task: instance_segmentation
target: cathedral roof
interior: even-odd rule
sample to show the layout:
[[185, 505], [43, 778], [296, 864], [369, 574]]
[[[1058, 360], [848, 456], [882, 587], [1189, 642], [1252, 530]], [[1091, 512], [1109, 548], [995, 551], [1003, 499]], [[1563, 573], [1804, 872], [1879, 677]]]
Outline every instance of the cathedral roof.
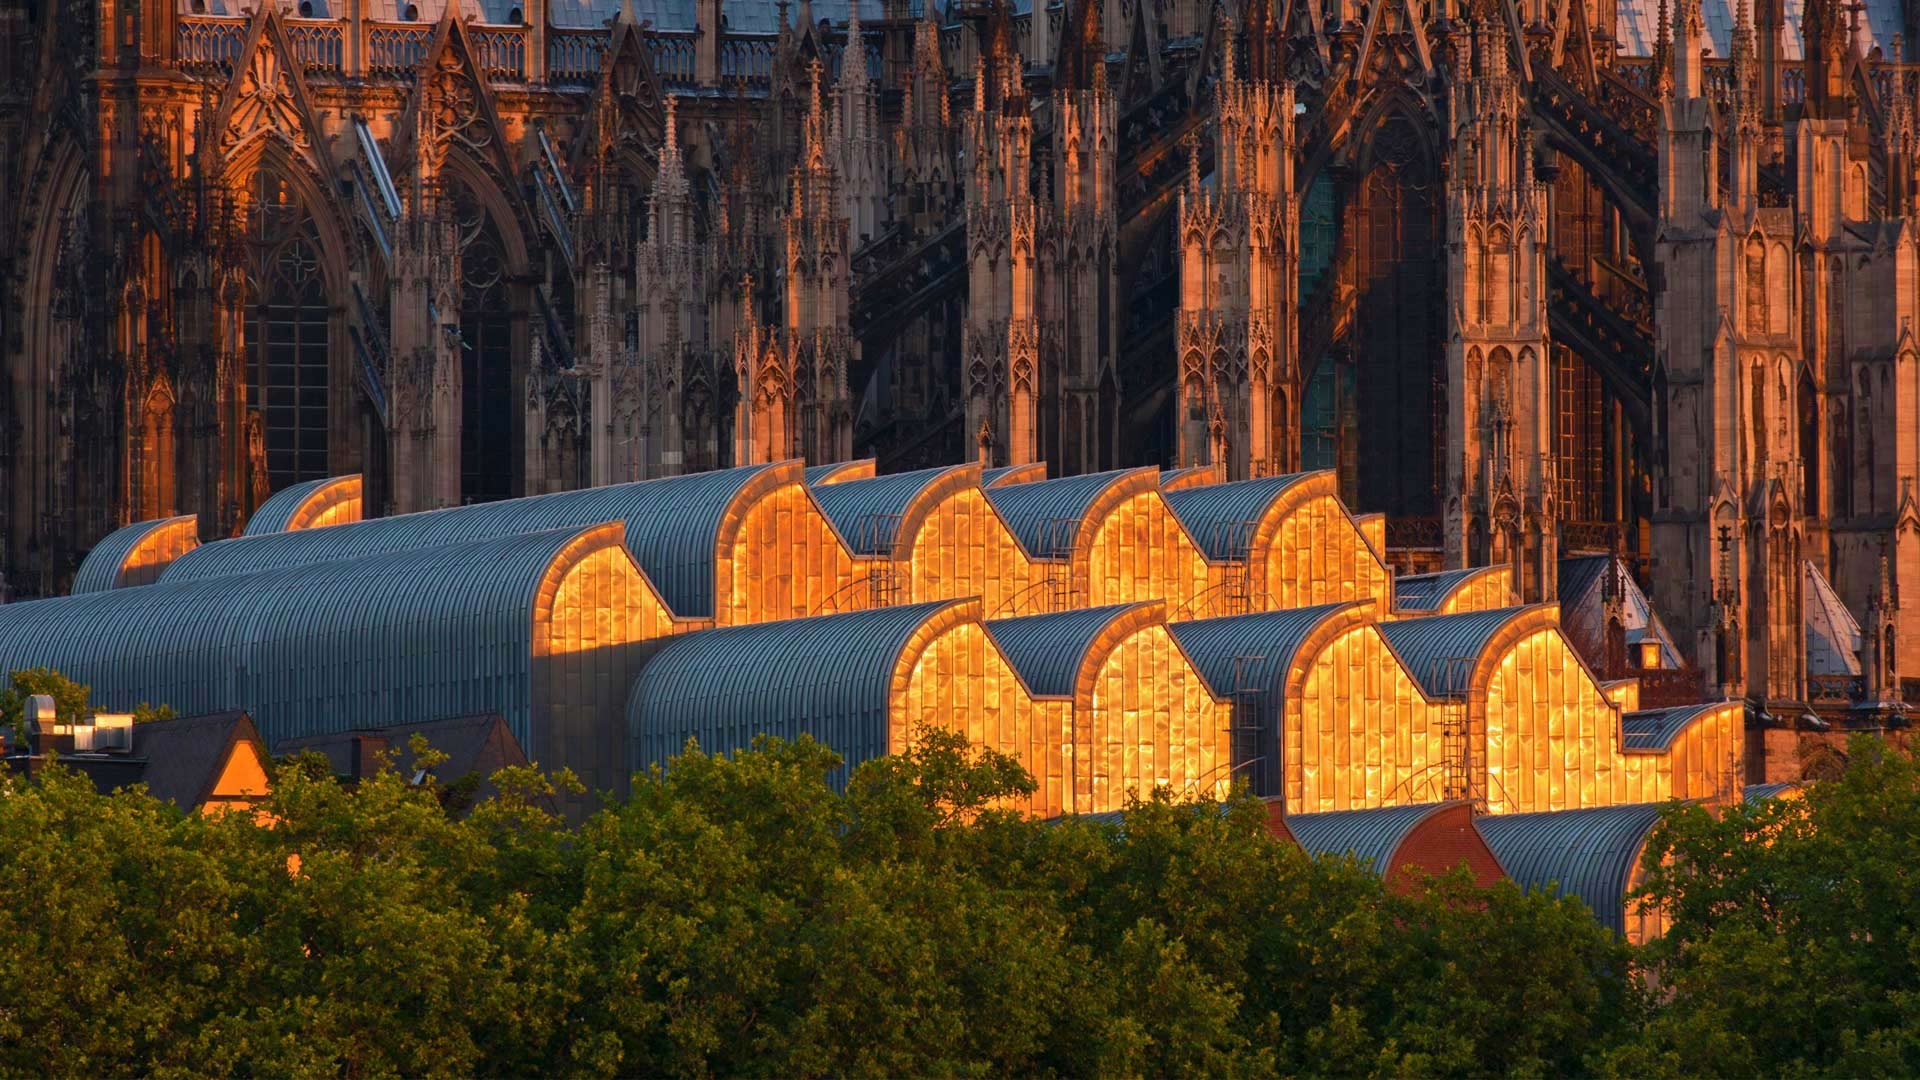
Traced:
[[1862, 638], [1860, 626], [1824, 576], [1811, 561], [1804, 561], [1805, 589], [1805, 637], [1807, 674], [1812, 675], [1858, 675], [1862, 674], [1858, 654]]
[[[1617, 33], [1623, 57], [1645, 58], [1653, 55], [1658, 28], [1659, 0], [1619, 0]], [[1890, 59], [1892, 38], [1902, 32], [1902, 15], [1899, 0], [1866, 0], [1863, 11], [1869, 52], [1877, 47]], [[1736, 4], [1735, 0], [1702, 0], [1701, 10], [1712, 58], [1723, 59], [1730, 57]], [[1784, 0], [1784, 19], [1786, 26], [1782, 44], [1782, 60], [1794, 62], [1803, 59], [1802, 25], [1806, 7], [1806, 0]]]

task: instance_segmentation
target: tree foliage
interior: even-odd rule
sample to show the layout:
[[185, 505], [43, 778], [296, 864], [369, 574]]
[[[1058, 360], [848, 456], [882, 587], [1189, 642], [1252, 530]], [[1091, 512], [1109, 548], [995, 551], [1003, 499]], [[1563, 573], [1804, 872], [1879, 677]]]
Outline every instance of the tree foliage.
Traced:
[[27, 699], [38, 694], [53, 697], [57, 719], [63, 722], [72, 723], [85, 720], [94, 714], [90, 704], [91, 687], [76, 682], [58, 671], [44, 666], [10, 671], [5, 689], [0, 689], [0, 726], [18, 733], [23, 731]]
[[1642, 1039], [1617, 1053], [1612, 1066], [1623, 1075], [1910, 1076], [1920, 1072], [1920, 763], [1911, 752], [1857, 737], [1837, 778], [1807, 786], [1801, 796], [1736, 807], [1718, 816], [1694, 806], [1671, 811], [1648, 843], [1643, 897], [1667, 912], [1669, 931], [1645, 950], [1645, 963], [1664, 996]]
[[[1013, 760], [930, 730], [910, 753], [865, 764], [838, 790], [839, 758], [817, 743], [768, 741], [730, 759], [688, 752], [576, 827], [550, 809], [575, 781], [512, 768], [492, 778], [497, 794], [465, 808], [388, 770], [348, 788], [312, 755], [280, 762], [272, 795], [255, 813], [184, 815], [135, 791], [106, 796], [59, 767], [0, 788], [0, 1074], [569, 1075], [1493, 1075], [1912, 1071], [1913, 890], [1890, 898], [1915, 863], [1912, 759], [1859, 753], [1849, 778], [1808, 798], [1723, 818], [1681, 811], [1662, 835], [1648, 894], [1672, 909], [1675, 933], [1649, 954], [1664, 996], [1643, 993], [1632, 953], [1577, 904], [1446, 877], [1394, 892], [1353, 859], [1312, 859], [1269, 835], [1257, 800], [1199, 804], [1161, 795], [1117, 817], [1035, 822], [1008, 811], [1033, 784]], [[1864, 870], [1842, 854], [1866, 840], [1891, 844], [1886, 861]], [[1818, 1036], [1800, 1016], [1832, 1021]]]

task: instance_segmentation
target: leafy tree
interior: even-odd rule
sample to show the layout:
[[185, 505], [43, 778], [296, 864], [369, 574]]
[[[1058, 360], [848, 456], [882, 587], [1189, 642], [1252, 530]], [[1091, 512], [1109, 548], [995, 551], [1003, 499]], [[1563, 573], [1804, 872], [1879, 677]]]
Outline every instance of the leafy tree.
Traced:
[[178, 718], [178, 713], [169, 705], [164, 704], [156, 705], [143, 701], [134, 707], [131, 714], [134, 723], [138, 724], [156, 721], [170, 720]]
[[34, 667], [10, 672], [6, 689], [0, 691], [0, 727], [7, 727], [18, 733], [23, 732], [27, 699], [35, 695], [47, 695], [53, 697], [57, 716], [62, 722], [71, 723], [92, 717], [93, 711], [89, 703], [90, 687], [76, 682], [59, 672], [47, 667]]
[[922, 731], [907, 754], [862, 764], [839, 790], [840, 758], [812, 740], [766, 741], [729, 759], [690, 751], [575, 828], [552, 809], [578, 782], [513, 768], [492, 778], [498, 794], [451, 814], [441, 792], [385, 769], [349, 788], [314, 754], [282, 761], [259, 813], [182, 814], [135, 791], [105, 796], [60, 767], [0, 783], [0, 977], [0, 1073], [469, 1075], [1456, 1074], [1575, 1072], [1631, 1035], [1636, 999], [1624, 948], [1576, 905], [1445, 878], [1397, 893], [1352, 859], [1311, 859], [1268, 835], [1259, 802], [1193, 803], [1162, 792], [1115, 819], [1029, 820], [1014, 812], [1034, 783], [1015, 762], [942, 731]]
[[1732, 807], [1719, 814], [1691, 806], [1671, 811], [1648, 843], [1641, 896], [1667, 913], [1668, 932], [1645, 950], [1644, 960], [1666, 999], [1650, 1018], [1642, 1037], [1614, 1054], [1607, 1064], [1617, 1073], [1639, 1075], [1912, 1075], [1920, 1071], [1920, 880], [1920, 765], [1912, 752], [1856, 736], [1839, 777], [1808, 786], [1803, 796]]

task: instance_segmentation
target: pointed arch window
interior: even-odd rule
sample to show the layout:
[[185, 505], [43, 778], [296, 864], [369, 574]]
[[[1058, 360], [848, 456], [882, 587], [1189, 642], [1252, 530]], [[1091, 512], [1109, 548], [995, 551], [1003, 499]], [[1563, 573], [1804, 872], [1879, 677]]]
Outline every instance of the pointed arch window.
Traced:
[[248, 405], [261, 416], [268, 484], [272, 490], [329, 475], [330, 419], [329, 306], [312, 217], [281, 179], [263, 171], [256, 185], [253, 235], [256, 242], [246, 336]]
[[454, 189], [460, 240], [461, 291], [459, 321], [462, 378], [461, 489], [463, 502], [484, 502], [508, 498], [512, 493], [513, 400], [511, 327], [512, 322], [506, 276], [506, 257], [500, 235], [484, 208], [464, 186]]

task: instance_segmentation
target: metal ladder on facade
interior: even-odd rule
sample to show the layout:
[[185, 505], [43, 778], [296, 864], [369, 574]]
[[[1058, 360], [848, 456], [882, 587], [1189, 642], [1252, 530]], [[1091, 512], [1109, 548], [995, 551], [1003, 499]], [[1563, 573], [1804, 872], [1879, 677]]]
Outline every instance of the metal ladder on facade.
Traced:
[[1249, 520], [1236, 521], [1216, 521], [1210, 526], [1209, 551], [1225, 554], [1227, 560], [1220, 589], [1220, 608], [1217, 614], [1226, 615], [1244, 614], [1253, 610], [1253, 588], [1250, 549], [1256, 523]]
[[868, 606], [875, 608], [891, 606], [899, 603], [905, 587], [901, 567], [903, 560], [899, 547], [904, 519], [903, 515], [874, 513], [863, 517], [857, 526], [856, 551], [885, 554], [870, 557], [867, 577], [868, 591]]
[[1079, 518], [1049, 518], [1041, 522], [1040, 551], [1047, 561], [1042, 563], [1041, 601], [1044, 612], [1056, 612], [1070, 610], [1076, 606], [1071, 561], [1081, 522]]
[[1265, 797], [1281, 794], [1274, 764], [1265, 753], [1267, 684], [1266, 657], [1260, 654], [1244, 654], [1233, 657], [1233, 679], [1229, 742], [1232, 769], [1236, 772], [1246, 770], [1253, 794]]
[[[1449, 707], [1446, 712], [1442, 732], [1442, 757], [1444, 764], [1443, 798], [1448, 801], [1475, 801], [1484, 810], [1484, 791], [1476, 801], [1471, 780], [1471, 746], [1468, 702], [1463, 699], [1457, 707]], [[1446, 657], [1435, 660], [1433, 676], [1444, 676], [1444, 685], [1463, 686], [1470, 678], [1475, 657]], [[1441, 678], [1430, 678], [1428, 682], [1438, 682]]]

